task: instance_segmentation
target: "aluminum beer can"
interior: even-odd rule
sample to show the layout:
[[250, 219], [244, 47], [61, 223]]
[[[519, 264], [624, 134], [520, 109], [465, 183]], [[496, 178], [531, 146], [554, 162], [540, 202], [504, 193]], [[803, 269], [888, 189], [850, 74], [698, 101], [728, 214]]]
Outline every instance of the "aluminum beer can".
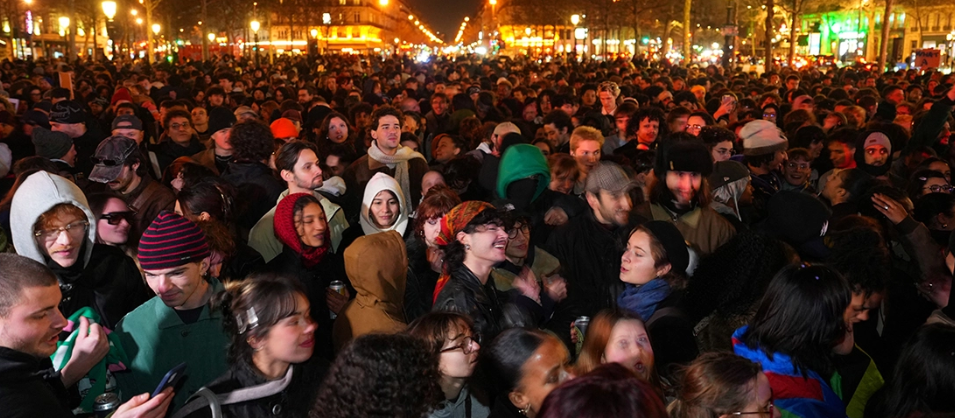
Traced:
[[120, 398], [114, 393], [108, 392], [97, 396], [94, 401], [93, 409], [96, 417], [101, 418], [105, 418], [114, 412], [120, 404]]
[[581, 316], [576, 319], [574, 324], [578, 334], [578, 338], [582, 341], [584, 338], [590, 321], [590, 317], [586, 316]]
[[344, 296], [346, 294], [345, 291], [345, 286], [343, 281], [339, 280], [335, 280], [330, 283], [329, 288], [335, 291]]

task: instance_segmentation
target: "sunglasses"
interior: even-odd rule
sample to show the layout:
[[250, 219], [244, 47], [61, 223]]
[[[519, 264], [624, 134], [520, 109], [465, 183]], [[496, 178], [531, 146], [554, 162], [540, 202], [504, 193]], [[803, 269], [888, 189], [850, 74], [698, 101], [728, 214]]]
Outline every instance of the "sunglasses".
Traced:
[[128, 223], [132, 224], [132, 219], [135, 212], [131, 211], [124, 211], [122, 212], [117, 212], [105, 213], [100, 216], [100, 220], [107, 220], [109, 225], [119, 225], [124, 218]]

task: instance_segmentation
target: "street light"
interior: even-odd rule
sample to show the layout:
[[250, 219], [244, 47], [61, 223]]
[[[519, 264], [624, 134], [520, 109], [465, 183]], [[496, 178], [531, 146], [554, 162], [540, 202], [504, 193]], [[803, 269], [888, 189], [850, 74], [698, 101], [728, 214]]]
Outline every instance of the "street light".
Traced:
[[161, 28], [160, 24], [156, 23], [157, 24], [153, 24], [151, 28], [155, 36], [158, 36], [161, 29]]
[[580, 21], [580, 14], [573, 14], [570, 19], [572, 24], [574, 25], [573, 48], [573, 57], [576, 62], [577, 56], [577, 45], [576, 28]]
[[389, 1], [387, 0], [379, 0], [379, 5], [383, 7], [388, 5]]
[[210, 42], [214, 42], [216, 37], [215, 33], [212, 33], [210, 32], [207, 37]]
[[260, 23], [256, 20], [250, 21], [250, 27], [254, 34], [254, 45], [253, 49], [255, 56], [255, 66], [258, 67], [259, 65], [259, 46], [258, 31], [260, 28]]
[[[107, 39], [109, 42], [109, 37], [115, 34], [115, 31], [111, 30], [112, 23], [117, 11], [117, 2], [110, 0], [101, 2], [102, 9], [107, 19], [106, 28], [107, 26]], [[112, 46], [112, 50], [113, 60], [116, 56], [116, 44], [117, 43], [113, 42]], [[94, 27], [95, 30], [95, 24]], [[95, 45], [94, 48], [95, 51]]]
[[106, 1], [102, 2], [102, 9], [107, 18], [111, 20], [115, 17], [117, 10], [117, 6], [116, 2], [111, 0]]

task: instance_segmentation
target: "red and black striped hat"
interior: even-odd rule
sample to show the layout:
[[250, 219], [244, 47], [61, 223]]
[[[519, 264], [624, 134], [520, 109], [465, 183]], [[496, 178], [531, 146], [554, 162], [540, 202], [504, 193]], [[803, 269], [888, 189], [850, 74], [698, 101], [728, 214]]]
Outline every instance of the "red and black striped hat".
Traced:
[[203, 232], [197, 225], [181, 216], [169, 211], [162, 211], [142, 235], [139, 246], [139, 259], [143, 270], [158, 270], [181, 266], [188, 263], [202, 260], [211, 254]]

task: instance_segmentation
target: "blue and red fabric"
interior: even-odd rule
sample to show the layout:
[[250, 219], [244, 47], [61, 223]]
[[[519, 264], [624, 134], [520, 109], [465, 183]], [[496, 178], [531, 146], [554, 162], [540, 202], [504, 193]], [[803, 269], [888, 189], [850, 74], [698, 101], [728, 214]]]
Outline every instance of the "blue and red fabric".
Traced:
[[750, 347], [742, 342], [742, 336], [749, 327], [745, 326], [734, 332], [732, 340], [735, 353], [761, 365], [773, 391], [774, 405], [781, 412], [783, 417], [828, 418], [846, 418], [846, 407], [839, 397], [819, 374], [811, 370], [806, 370], [805, 377], [802, 372], [797, 371], [790, 356], [780, 353], [774, 353], [770, 355], [758, 347]]

